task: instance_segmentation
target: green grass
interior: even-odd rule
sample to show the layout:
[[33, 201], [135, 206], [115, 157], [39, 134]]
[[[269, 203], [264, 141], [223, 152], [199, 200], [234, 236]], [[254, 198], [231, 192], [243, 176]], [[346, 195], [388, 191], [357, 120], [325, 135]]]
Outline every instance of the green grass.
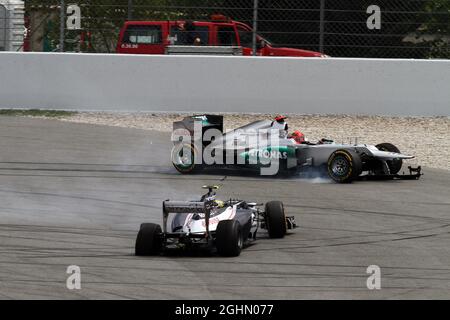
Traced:
[[30, 109], [0, 109], [0, 116], [24, 116], [47, 117], [63, 117], [72, 116], [78, 113], [76, 112], [70, 111], [52, 110]]

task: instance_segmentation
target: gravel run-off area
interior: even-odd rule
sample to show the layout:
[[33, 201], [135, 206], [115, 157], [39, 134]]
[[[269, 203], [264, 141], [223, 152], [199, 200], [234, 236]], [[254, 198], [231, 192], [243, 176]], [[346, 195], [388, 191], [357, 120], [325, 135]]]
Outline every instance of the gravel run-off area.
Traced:
[[[304, 133], [308, 140], [313, 142], [323, 138], [328, 138], [338, 142], [350, 142], [357, 138], [359, 143], [376, 144], [384, 142], [390, 142], [397, 146], [403, 153], [415, 155], [415, 159], [408, 161], [409, 164], [450, 170], [450, 117], [399, 117], [377, 116], [327, 115], [288, 115], [288, 120], [290, 131], [298, 129]], [[185, 116], [190, 114], [130, 113], [81, 112], [67, 117], [61, 117], [56, 121], [62, 121], [124, 127], [171, 132], [173, 121], [180, 120]], [[259, 119], [273, 119], [277, 114], [225, 114], [224, 123], [225, 131], [229, 130]]]

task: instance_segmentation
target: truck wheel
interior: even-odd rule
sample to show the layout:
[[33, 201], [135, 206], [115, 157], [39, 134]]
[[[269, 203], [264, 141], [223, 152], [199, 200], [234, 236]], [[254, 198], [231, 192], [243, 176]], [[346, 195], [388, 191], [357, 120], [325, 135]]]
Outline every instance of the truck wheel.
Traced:
[[327, 164], [327, 168], [328, 174], [330, 178], [339, 183], [350, 183], [354, 180], [361, 174], [362, 170], [362, 165], [360, 157], [353, 151], [351, 150], [340, 149], [342, 150], [337, 150], [331, 154], [328, 160]]
[[266, 225], [270, 238], [283, 238], [287, 231], [286, 218], [285, 216], [283, 203], [280, 201], [271, 201], [266, 203], [265, 208], [265, 219]]
[[176, 144], [172, 149], [171, 155], [171, 159], [172, 163], [177, 171], [183, 174], [193, 173], [198, 170], [200, 166], [195, 163], [195, 156], [197, 152], [194, 146], [191, 144], [183, 143], [185, 144]]
[[216, 244], [217, 250], [219, 255], [232, 257], [233, 256], [239, 256], [243, 246], [243, 237], [242, 230], [241, 226], [239, 222], [235, 220], [224, 220], [219, 222], [216, 231]]
[[143, 223], [140, 227], [137, 237], [135, 247], [135, 256], [145, 256], [156, 255], [160, 253], [162, 249], [162, 242], [161, 235], [162, 231], [160, 225], [155, 224], [151, 223]]
[[[390, 160], [386, 161], [387, 164], [389, 168], [390, 173], [392, 174], [396, 174], [401, 170], [403, 163], [402, 159], [397, 159], [395, 160]], [[376, 145], [377, 146], [375, 147], [381, 151], [393, 152], [400, 153], [400, 150], [394, 145], [390, 143], [383, 143]]]

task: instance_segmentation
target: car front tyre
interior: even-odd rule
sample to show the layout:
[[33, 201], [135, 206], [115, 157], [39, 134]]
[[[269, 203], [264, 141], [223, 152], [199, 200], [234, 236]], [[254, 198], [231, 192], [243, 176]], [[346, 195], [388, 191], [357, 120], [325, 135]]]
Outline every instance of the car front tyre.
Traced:
[[327, 165], [327, 169], [329, 177], [336, 182], [341, 183], [350, 183], [354, 180], [361, 174], [362, 170], [362, 165], [360, 157], [353, 151], [347, 150], [341, 149], [343, 150], [337, 150], [331, 154], [328, 160]]
[[[392, 174], [396, 174], [401, 170], [403, 163], [402, 159], [396, 159], [394, 160], [390, 160], [386, 161], [387, 164], [389, 168], [390, 173]], [[376, 145], [376, 148], [381, 151], [400, 153], [400, 150], [394, 145], [390, 143], [383, 143]]]
[[265, 219], [266, 227], [268, 231], [270, 238], [283, 238], [287, 231], [286, 219], [284, 209], [283, 203], [280, 201], [271, 201], [266, 203], [265, 208]]

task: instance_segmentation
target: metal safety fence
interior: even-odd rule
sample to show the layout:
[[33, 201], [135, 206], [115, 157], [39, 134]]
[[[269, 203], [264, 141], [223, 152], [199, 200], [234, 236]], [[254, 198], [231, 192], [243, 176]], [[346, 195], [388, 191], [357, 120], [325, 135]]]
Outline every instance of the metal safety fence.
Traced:
[[[253, 30], [252, 47], [256, 49], [257, 34], [276, 47], [297, 48], [321, 52], [334, 57], [414, 58], [450, 58], [450, 0], [264, 0], [51, 0], [47, 1], [28, 0], [24, 1], [24, 32], [23, 51], [34, 51], [95, 52], [115, 53], [120, 29], [127, 20], [150, 21], [187, 20], [210, 21], [212, 15], [220, 14], [248, 25]], [[8, 40], [5, 31], [9, 29], [4, 22], [9, 19], [2, 10], [2, 2], [7, 0], [0, 0], [0, 50]]]

